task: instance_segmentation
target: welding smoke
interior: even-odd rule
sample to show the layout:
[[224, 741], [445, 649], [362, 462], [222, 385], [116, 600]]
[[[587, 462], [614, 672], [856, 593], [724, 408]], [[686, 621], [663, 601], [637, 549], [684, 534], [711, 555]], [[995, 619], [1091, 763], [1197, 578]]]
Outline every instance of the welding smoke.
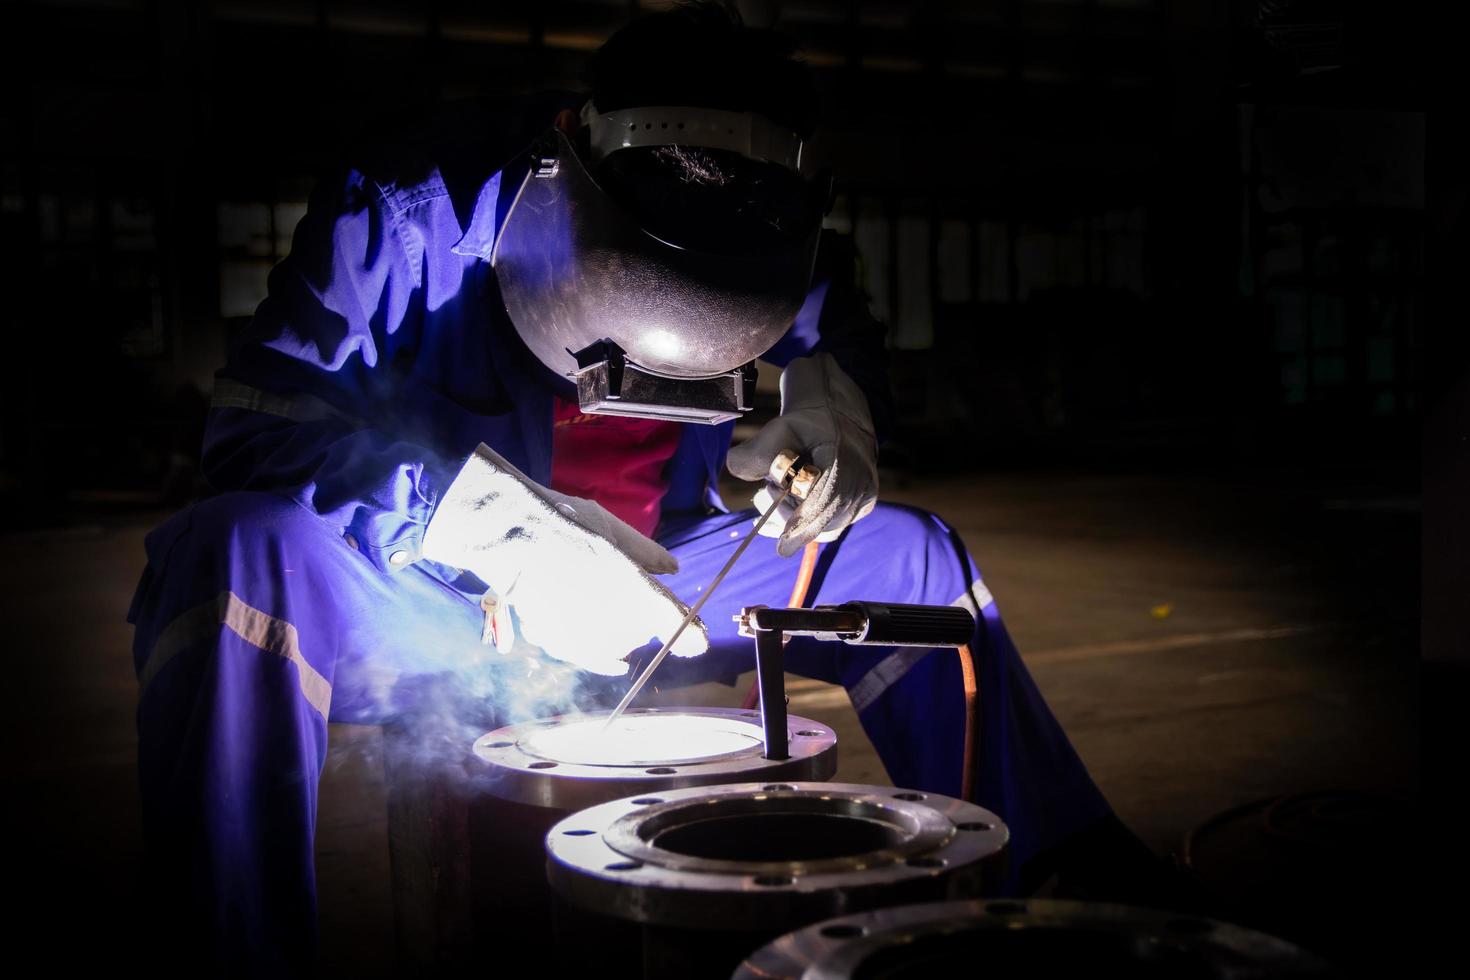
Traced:
[[[344, 608], [338, 646], [356, 659], [351, 671], [339, 671], [334, 686], [332, 719], [383, 726], [401, 746], [413, 746], [413, 764], [426, 768], [458, 767], [470, 757], [472, 743], [486, 732], [512, 723], [612, 706], [627, 683], [620, 678], [597, 678], [524, 642], [517, 629], [514, 644], [505, 654], [485, 641], [479, 598], [487, 586], [472, 574], [426, 558], [401, 574], [423, 573], [439, 580], [451, 596], [447, 607], [432, 603], [414, 613], [412, 624], [396, 624], [394, 641], [385, 645], [376, 610]], [[443, 476], [460, 472], [465, 459], [446, 447], [447, 435], [433, 412], [436, 402], [402, 397], [385, 406], [376, 422], [388, 437], [418, 447], [428, 467]], [[405, 632], [414, 637], [410, 650], [401, 638]], [[349, 677], [356, 689], [345, 692], [342, 685]], [[566, 615], [577, 615], [569, 597]], [[511, 459], [511, 464], [528, 465], [529, 460]], [[343, 596], [344, 606], [356, 598]]]
[[[469, 759], [472, 743], [489, 730], [540, 718], [570, 715], [606, 708], [617, 701], [627, 681], [597, 676], [549, 656], [517, 637], [513, 648], [503, 655], [456, 616], [424, 623], [416, 652], [382, 664], [370, 656], [352, 672], [364, 687], [339, 694], [362, 709], [351, 711], [334, 710], [334, 720], [383, 726], [394, 746], [394, 768], [409, 765], [426, 773], [462, 770]], [[377, 750], [369, 743], [356, 742], [349, 753], [332, 753], [329, 764], [335, 769], [353, 758], [365, 758]], [[372, 649], [367, 637], [354, 641]]]

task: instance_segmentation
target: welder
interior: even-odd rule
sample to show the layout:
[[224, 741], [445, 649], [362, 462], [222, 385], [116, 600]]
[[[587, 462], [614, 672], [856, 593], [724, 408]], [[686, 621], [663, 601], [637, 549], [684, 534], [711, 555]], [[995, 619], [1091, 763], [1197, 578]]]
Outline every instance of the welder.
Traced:
[[[858, 598], [962, 606], [976, 616], [975, 634], [966, 652], [790, 643], [789, 670], [844, 686], [895, 784], [970, 797], [1007, 820], [1021, 888], [1087, 840], [1119, 837], [1113, 817], [1022, 666], [990, 594], [957, 534], [932, 513], [878, 502], [877, 443], [892, 419], [884, 378], [883, 332], [853, 282], [853, 257], [820, 231], [831, 188], [802, 158], [816, 120], [813, 82], [785, 39], [735, 23], [719, 6], [693, 5], [650, 16], [615, 34], [592, 59], [589, 94], [522, 99], [490, 122], [461, 120], [374, 153], [317, 189], [247, 334], [217, 377], [202, 464], [218, 495], [189, 507], [148, 536], [147, 567], [133, 604], [145, 841], [158, 918], [233, 969], [274, 970], [309, 962], [315, 935], [313, 834], [329, 721], [376, 723], [477, 707], [470, 732], [571, 706], [592, 676], [622, 677], [655, 640], [668, 640], [687, 608], [752, 524], [752, 511], [725, 512], [716, 489], [721, 468], [760, 481], [783, 449], [803, 453], [822, 473], [806, 500], [784, 504], [674, 650], [661, 685], [731, 677], [751, 668], [751, 647], [730, 617], [740, 605], [786, 605], [804, 546], [822, 541], [807, 601], [818, 605]], [[757, 357], [782, 368], [780, 415], [731, 450], [732, 421], [749, 406]]]

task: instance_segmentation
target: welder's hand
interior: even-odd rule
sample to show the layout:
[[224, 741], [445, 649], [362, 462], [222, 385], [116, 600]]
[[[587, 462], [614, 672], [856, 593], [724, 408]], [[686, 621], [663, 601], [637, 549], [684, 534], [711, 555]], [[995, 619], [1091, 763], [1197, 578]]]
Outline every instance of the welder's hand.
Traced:
[[[483, 580], [495, 595], [497, 625], [512, 622], [520, 638], [551, 656], [596, 673], [618, 677], [627, 671], [623, 657], [657, 637], [665, 640], [679, 625], [688, 608], [651, 576], [676, 571], [678, 562], [665, 549], [591, 501], [559, 494], [530, 480], [488, 446], [481, 444], [440, 499], [423, 538], [424, 557], [470, 571]], [[706, 651], [707, 630], [697, 618], [682, 634], [671, 652], [690, 657]], [[509, 629], [497, 629], [496, 646], [507, 653], [516, 638]]]
[[[779, 536], [778, 553], [789, 557], [811, 540], [828, 541], [873, 510], [878, 493], [877, 444], [865, 395], [826, 352], [794, 360], [781, 373], [781, 413], [748, 441], [731, 449], [726, 464], [733, 475], [745, 480], [763, 480], [777, 455], [787, 449], [798, 451], [822, 472], [804, 501], [790, 497], [761, 529], [763, 536]], [[773, 499], [768, 484], [756, 495], [755, 505], [763, 512]]]

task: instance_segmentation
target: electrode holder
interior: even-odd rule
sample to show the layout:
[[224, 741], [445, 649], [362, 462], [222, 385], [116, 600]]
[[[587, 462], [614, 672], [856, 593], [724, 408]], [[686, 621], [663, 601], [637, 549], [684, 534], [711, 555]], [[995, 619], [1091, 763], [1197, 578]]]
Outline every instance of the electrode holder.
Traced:
[[856, 601], [834, 606], [774, 608], [761, 605], [743, 608], [736, 618], [740, 635], [755, 639], [757, 685], [766, 759], [779, 760], [788, 758], [787, 705], [784, 683], [784, 643], [787, 636], [809, 636], [821, 641], [838, 641], [854, 645], [957, 647], [970, 643], [976, 623], [968, 611], [960, 607]]
[[808, 458], [793, 450], [788, 449], [778, 453], [768, 469], [767, 480], [782, 489], [789, 487], [791, 496], [804, 500], [812, 490], [821, 473], [819, 469], [809, 464]]

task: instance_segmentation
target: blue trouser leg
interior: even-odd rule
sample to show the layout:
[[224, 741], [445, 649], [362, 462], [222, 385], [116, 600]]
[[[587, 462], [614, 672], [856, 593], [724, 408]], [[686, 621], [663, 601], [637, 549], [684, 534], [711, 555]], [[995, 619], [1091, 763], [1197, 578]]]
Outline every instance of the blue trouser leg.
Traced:
[[[1111, 812], [1021, 662], [992, 599], [962, 542], [938, 517], [913, 508], [884, 504], [823, 549], [806, 604], [834, 604], [859, 599], [926, 604], [959, 604], [979, 614], [971, 645], [978, 690], [978, 747], [972, 758], [972, 799], [1000, 815], [1010, 826], [1013, 882], [1026, 862]], [[958, 797], [964, 781], [966, 703], [961, 661], [954, 650], [850, 646], [796, 637], [787, 646], [788, 670], [845, 686], [894, 784]], [[729, 675], [752, 668], [753, 642], [738, 636], [733, 616], [743, 605], [786, 605], [797, 571], [797, 562], [776, 557], [774, 538], [756, 540], [702, 612], [712, 638], [709, 655], [660, 668], [665, 685]], [[669, 582], [677, 593], [691, 603], [751, 526], [752, 512], [669, 522], [659, 538], [680, 559], [681, 569]]]
[[149, 565], [134, 602], [135, 660], [141, 686], [138, 714], [139, 766], [150, 877], [169, 933], [216, 961], [202, 971], [280, 975], [309, 961], [315, 941], [313, 846], [318, 781], [325, 757], [328, 721], [381, 721], [403, 710], [404, 681], [453, 671], [472, 689], [488, 675], [468, 668], [488, 655], [478, 641], [482, 616], [477, 603], [418, 565], [387, 573], [375, 567], [318, 517], [275, 495], [235, 492], [186, 509], [148, 537]]

